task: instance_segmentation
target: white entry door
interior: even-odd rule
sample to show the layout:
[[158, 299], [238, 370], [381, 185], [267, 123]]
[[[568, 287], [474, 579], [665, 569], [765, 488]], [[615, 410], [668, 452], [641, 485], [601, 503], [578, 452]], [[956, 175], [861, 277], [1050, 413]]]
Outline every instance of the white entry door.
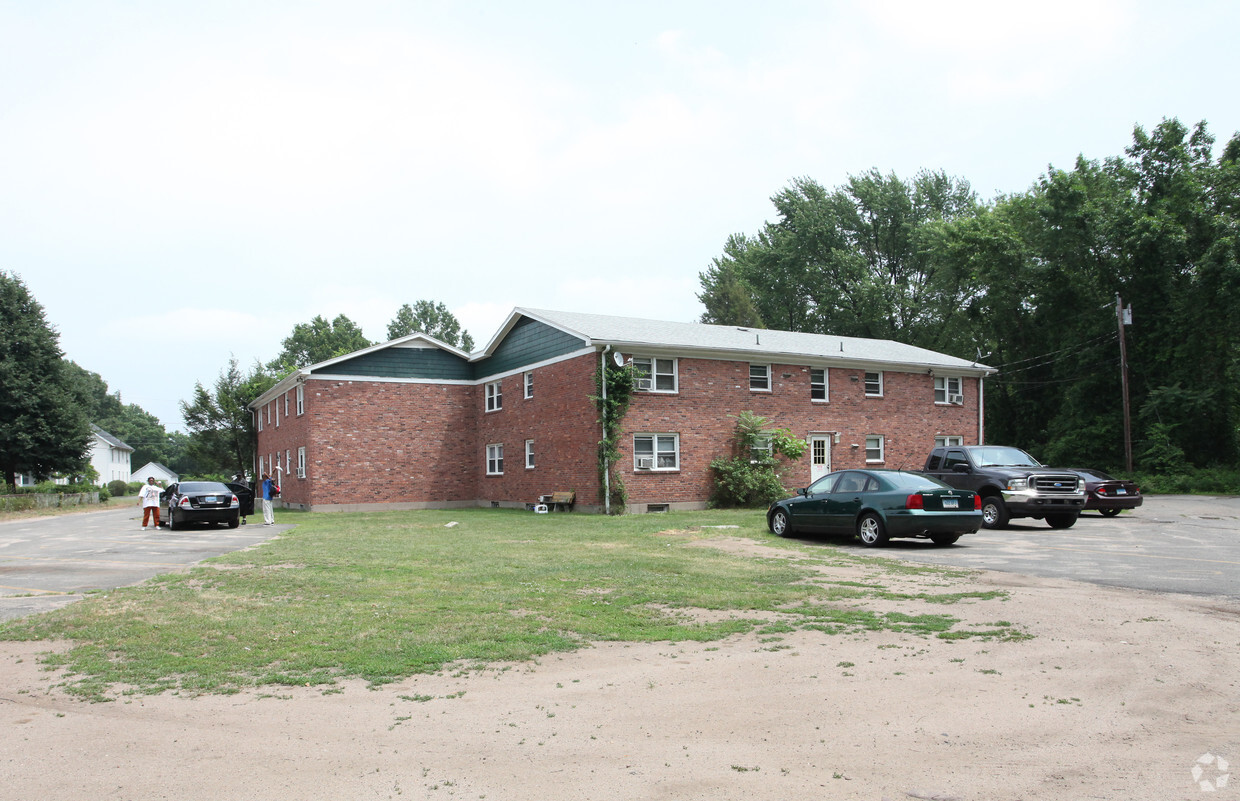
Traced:
[[810, 435], [809, 440], [811, 461], [811, 484], [831, 471], [830, 460], [830, 447], [832, 439], [831, 435]]

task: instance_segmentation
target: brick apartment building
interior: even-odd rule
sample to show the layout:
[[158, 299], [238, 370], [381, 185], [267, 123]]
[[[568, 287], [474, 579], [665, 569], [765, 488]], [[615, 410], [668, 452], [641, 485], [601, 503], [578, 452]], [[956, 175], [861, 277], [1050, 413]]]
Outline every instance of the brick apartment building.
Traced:
[[809, 441], [806, 457], [792, 465], [786, 479], [799, 486], [833, 469], [867, 466], [919, 468], [934, 444], [973, 444], [983, 441], [982, 379], [994, 369], [973, 362], [891, 341], [517, 308], [483, 350], [471, 355], [418, 333], [307, 367], [289, 376], [251, 404], [258, 430], [256, 466], [259, 473], [282, 469], [282, 501], [289, 507], [319, 510], [398, 509], [525, 505], [556, 491], [575, 491], [578, 511], [602, 510], [597, 455], [602, 430], [595, 402], [595, 376], [605, 359], [631, 360], [645, 375], [623, 421], [621, 471], [631, 512], [703, 507], [710, 495], [710, 460], [730, 453], [735, 414], [749, 410]]

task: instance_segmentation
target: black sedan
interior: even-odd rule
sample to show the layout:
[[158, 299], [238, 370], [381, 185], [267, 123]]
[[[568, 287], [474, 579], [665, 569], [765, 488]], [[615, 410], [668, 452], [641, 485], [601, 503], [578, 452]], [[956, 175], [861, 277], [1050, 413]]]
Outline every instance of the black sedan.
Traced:
[[187, 523], [196, 522], [213, 524], [226, 523], [230, 529], [239, 527], [240, 503], [238, 496], [223, 483], [212, 481], [185, 481], [178, 484], [170, 485], [165, 494], [167, 506], [167, 521], [170, 529], [175, 530]]
[[845, 470], [823, 476], [807, 488], [798, 490], [796, 496], [771, 504], [766, 515], [771, 532], [781, 536], [796, 532], [808, 532], [856, 535], [864, 545], [872, 547], [886, 544], [890, 538], [928, 538], [940, 546], [955, 543], [961, 535], [978, 531], [982, 524], [980, 496], [969, 490], [956, 489], [919, 473], [889, 470]]
[[1102, 515], [1110, 517], [1118, 515], [1122, 510], [1136, 508], [1142, 505], [1143, 500], [1139, 487], [1135, 482], [1115, 478], [1099, 470], [1078, 468], [1071, 469], [1085, 480], [1086, 500], [1084, 510], [1098, 510]]

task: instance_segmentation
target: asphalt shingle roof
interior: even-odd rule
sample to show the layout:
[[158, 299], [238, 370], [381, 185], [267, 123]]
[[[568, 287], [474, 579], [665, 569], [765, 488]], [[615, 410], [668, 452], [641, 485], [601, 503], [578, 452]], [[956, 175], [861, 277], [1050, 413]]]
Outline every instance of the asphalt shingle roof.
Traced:
[[516, 312], [580, 335], [596, 343], [617, 346], [644, 346], [765, 357], [806, 357], [837, 361], [948, 369], [978, 373], [993, 373], [993, 368], [971, 361], [895, 341], [695, 323], [661, 321], [606, 315], [519, 308]]

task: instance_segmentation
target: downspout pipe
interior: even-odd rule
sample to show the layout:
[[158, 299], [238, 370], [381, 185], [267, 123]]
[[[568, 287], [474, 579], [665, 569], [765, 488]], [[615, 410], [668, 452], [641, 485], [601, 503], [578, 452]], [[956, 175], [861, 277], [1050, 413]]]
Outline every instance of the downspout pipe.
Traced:
[[603, 466], [604, 509], [605, 515], [610, 515], [610, 470], [606, 447], [607, 417], [607, 404], [606, 361], [608, 352], [612, 349], [609, 343], [600, 353], [600, 364], [602, 411], [602, 431], [603, 437], [602, 444], [604, 449], [602, 454]]

